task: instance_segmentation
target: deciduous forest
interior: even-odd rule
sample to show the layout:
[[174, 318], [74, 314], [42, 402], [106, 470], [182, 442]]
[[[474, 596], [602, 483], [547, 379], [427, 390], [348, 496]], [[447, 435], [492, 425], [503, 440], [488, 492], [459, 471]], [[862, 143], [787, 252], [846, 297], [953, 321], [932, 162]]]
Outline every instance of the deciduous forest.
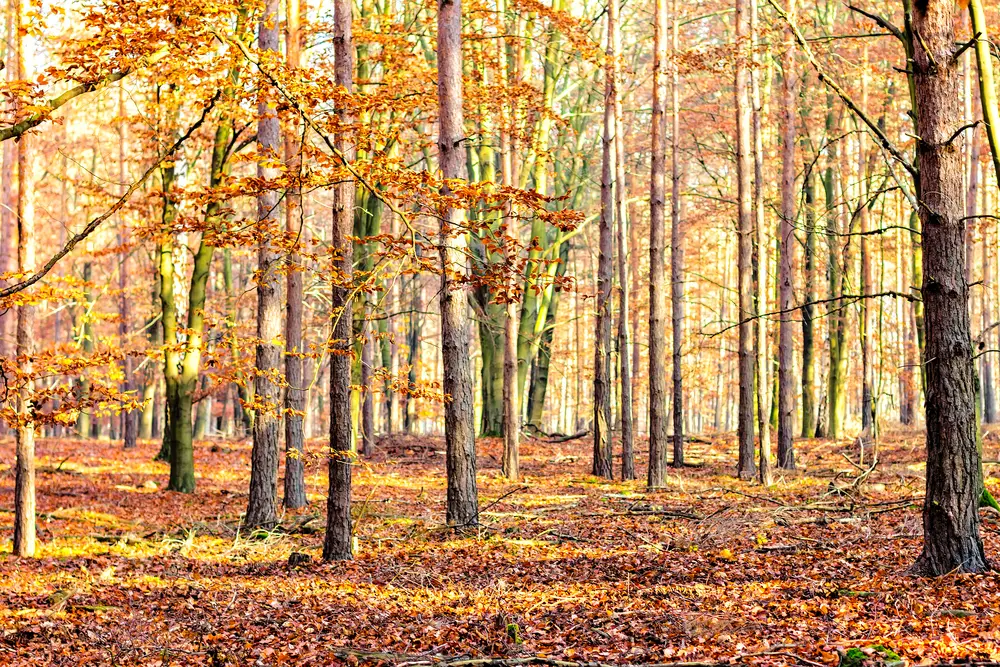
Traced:
[[994, 72], [1000, 64], [1000, 9], [984, 0], [4, 0], [0, 66], [0, 665], [370, 665], [374, 667], [764, 667], [1000, 665], [1000, 579], [992, 568], [1000, 543], [1000, 114]]

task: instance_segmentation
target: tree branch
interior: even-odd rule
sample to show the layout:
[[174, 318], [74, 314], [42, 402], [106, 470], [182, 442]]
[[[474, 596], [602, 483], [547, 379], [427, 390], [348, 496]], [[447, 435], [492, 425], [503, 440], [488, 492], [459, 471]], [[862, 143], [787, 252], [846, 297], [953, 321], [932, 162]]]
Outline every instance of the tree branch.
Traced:
[[[13, 138], [19, 137], [29, 130], [48, 120], [52, 112], [79, 96], [102, 89], [128, 76], [136, 68], [131, 68], [118, 72], [112, 73], [97, 81], [80, 84], [64, 92], [46, 103], [47, 110], [36, 112], [17, 123], [0, 129], [0, 142]], [[167, 55], [168, 49], [164, 47], [140, 61], [140, 65], [154, 63]]]
[[878, 140], [882, 147], [901, 163], [911, 176], [916, 177], [917, 173], [915, 168], [905, 157], [899, 149], [895, 147], [885, 133], [853, 100], [834, 80], [827, 75], [813, 53], [808, 42], [788, 15], [774, 0], [767, 1], [789, 27], [807, 59], [817, 73], [819, 79], [833, 91], [855, 115], [863, 121]]
[[888, 31], [905, 45], [905, 39], [901, 30], [885, 18], [879, 15], [867, 11], [852, 4], [847, 4], [849, 9], [870, 19], [884, 29]]
[[39, 281], [53, 269], [60, 260], [68, 254], [81, 242], [97, 229], [100, 225], [123, 207], [135, 191], [143, 185], [164, 160], [173, 155], [204, 122], [220, 96], [221, 91], [217, 91], [213, 97], [204, 108], [201, 116], [167, 151], [162, 154], [148, 167], [139, 180], [131, 184], [124, 194], [119, 198], [111, 208], [87, 224], [85, 228], [67, 241], [63, 248], [50, 258], [40, 270], [28, 278], [0, 290], [0, 298], [6, 297], [26, 289]]

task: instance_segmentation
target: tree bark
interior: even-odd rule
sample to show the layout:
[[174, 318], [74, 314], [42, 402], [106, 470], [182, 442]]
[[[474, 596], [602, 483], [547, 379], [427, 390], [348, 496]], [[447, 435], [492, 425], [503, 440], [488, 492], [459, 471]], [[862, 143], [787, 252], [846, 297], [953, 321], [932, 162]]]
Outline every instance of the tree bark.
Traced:
[[[861, 461], [865, 461], [864, 450], [866, 446], [871, 448], [873, 457], [877, 457], [876, 444], [877, 435], [876, 406], [874, 391], [874, 364], [872, 339], [875, 326], [874, 309], [876, 304], [868, 299], [862, 299], [860, 305], [860, 327], [862, 370], [862, 431], [860, 439], [862, 448]], [[866, 295], [874, 293], [874, 286], [869, 238], [870, 234], [868, 157], [866, 151], [865, 133], [859, 133], [858, 138], [858, 169], [859, 187], [858, 224], [860, 235], [861, 292]], [[867, 47], [863, 47], [863, 55], [861, 81], [862, 92], [860, 103], [863, 110], [867, 109], [868, 101], [868, 54]]]
[[738, 425], [739, 455], [737, 474], [741, 479], [752, 479], [756, 474], [754, 438], [754, 392], [755, 370], [753, 350], [753, 291], [751, 262], [754, 221], [752, 194], [753, 167], [751, 162], [753, 154], [748, 62], [750, 43], [750, 13], [749, 0], [736, 0], [736, 33], [737, 49], [740, 55], [737, 59], [735, 79], [737, 150], [736, 160], [738, 195], [738, 288], [739, 310], [739, 402]]
[[682, 226], [682, 199], [681, 189], [683, 176], [680, 161], [680, 113], [679, 70], [676, 58], [679, 50], [678, 35], [679, 30], [677, 0], [672, 1], [672, 21], [671, 51], [673, 58], [671, 65], [671, 96], [672, 102], [671, 121], [672, 125], [671, 138], [671, 293], [672, 317], [672, 365], [673, 453], [672, 467], [678, 468], [684, 466], [684, 442], [682, 354], [684, 310], [684, 236]]
[[[303, 258], [294, 249], [288, 256], [289, 269], [286, 280], [285, 371], [287, 387], [285, 391], [285, 472], [283, 484], [283, 504], [286, 509], [299, 509], [307, 504], [304, 481], [304, 416], [306, 405], [306, 384], [303, 371], [303, 276], [300, 267]], [[286, 60], [289, 68], [294, 71], [301, 66], [302, 35], [300, 28], [300, 15], [303, 10], [299, 0], [286, 0], [285, 32]], [[294, 184], [285, 194], [286, 231], [301, 240], [304, 230], [301, 188]], [[301, 170], [301, 148], [296, 131], [297, 125], [294, 121], [284, 138], [285, 163], [289, 173], [296, 178]]]
[[[258, 247], [257, 286], [257, 340], [255, 360], [254, 396], [255, 410], [249, 501], [244, 523], [251, 527], [269, 527], [277, 523], [277, 490], [279, 423], [279, 390], [273, 376], [280, 364], [281, 352], [276, 342], [281, 334], [281, 306], [277, 270], [279, 257], [270, 244], [275, 225], [278, 202], [277, 192], [268, 188], [257, 197], [258, 232], [261, 236]], [[260, 160], [277, 160], [279, 155], [280, 129], [278, 115], [270, 92], [263, 88], [259, 93], [258, 107], [257, 140]], [[258, 46], [262, 52], [278, 51], [278, 0], [266, 0], [258, 31]], [[259, 179], [272, 180], [279, 176], [279, 170], [258, 162], [257, 174]]]
[[[795, 263], [795, 225], [796, 221], [795, 198], [796, 95], [797, 81], [795, 58], [796, 54], [796, 42], [789, 28], [782, 57], [783, 87], [782, 93], [783, 123], [781, 197], [781, 215], [778, 238], [779, 250], [779, 309], [783, 313], [779, 322], [778, 379], [778, 417], [777, 440], [778, 467], [790, 470], [795, 468], [795, 454], [793, 441], [795, 398], [793, 358], [793, 333], [794, 323], [790, 313], [794, 291], [793, 278]], [[789, 0], [788, 15], [795, 17], [795, 0]]]
[[[17, 205], [14, 196], [14, 183], [17, 158], [17, 150], [14, 142], [3, 142], [2, 149], [3, 166], [0, 175], [0, 274], [7, 274], [11, 269], [11, 241], [14, 237], [15, 227], [13, 215]], [[4, 309], [0, 314], [0, 357], [9, 357], [16, 346], [16, 330], [12, 341], [10, 328], [12, 323], [16, 329], [16, 315]], [[8, 83], [15, 81], [17, 76], [16, 54], [12, 48], [8, 48], [6, 56], [6, 79]], [[14, 45], [14, 11], [8, 11], [6, 17], [6, 44]], [[0, 279], [0, 287], [5, 286], [7, 281]]]
[[[447, 483], [447, 524], [457, 527], [478, 525], [478, 495], [476, 483], [476, 450], [473, 417], [473, 391], [469, 354], [469, 313], [461, 278], [468, 273], [463, 226], [465, 213], [457, 206], [445, 204], [442, 212], [441, 235], [442, 288], [440, 298], [444, 392], [449, 398], [445, 405], [445, 424]], [[461, 0], [438, 0], [438, 33], [437, 38], [439, 125], [439, 163], [444, 181], [442, 196], [453, 196], [452, 180], [463, 178], [466, 172], [462, 102], [462, 65]]]
[[964, 273], [965, 240], [961, 154], [955, 142], [961, 119], [962, 80], [954, 54], [958, 13], [952, 0], [917, 0], [913, 10], [914, 52], [914, 74], [917, 122], [918, 195], [924, 240], [922, 289], [926, 331], [926, 378], [927, 464], [926, 493], [923, 513], [924, 547], [913, 569], [925, 575], [941, 575], [955, 571], [975, 573], [988, 569], [979, 530], [978, 504], [982, 493], [982, 465], [977, 443], [974, 378], [975, 374], [968, 307], [969, 288]]
[[599, 226], [599, 254], [597, 283], [594, 388], [594, 445], [592, 472], [595, 476], [613, 478], [612, 464], [611, 363], [611, 322], [612, 282], [614, 203], [615, 125], [614, 101], [616, 96], [616, 84], [615, 69], [613, 65], [615, 36], [617, 31], [618, 5], [612, 2], [608, 4], [605, 76], [604, 119], [601, 189], [601, 204]]
[[[36, 531], [35, 520], [35, 427], [32, 415], [33, 369], [32, 360], [35, 349], [35, 307], [31, 302], [18, 305], [16, 333], [16, 357], [21, 360], [21, 370], [27, 377], [18, 389], [16, 404], [18, 419], [15, 448], [15, 506], [13, 552], [20, 557], [32, 557], [35, 553]], [[17, 150], [18, 189], [16, 214], [17, 222], [17, 269], [23, 275], [35, 269], [35, 224], [30, 144], [33, 139], [30, 135], [23, 135], [18, 143]], [[14, 14], [14, 48], [18, 80], [27, 80], [22, 37], [22, 4], [20, 0], [12, 0], [10, 9]]]
[[[517, 304], [511, 294], [505, 307], [502, 399], [503, 403], [502, 420], [502, 432], [504, 443], [501, 468], [504, 476], [513, 481], [519, 480], [519, 432], [521, 411], [517, 380], [518, 361], [517, 350], [519, 322]], [[505, 105], [501, 112], [500, 147], [501, 180], [505, 188], [513, 185], [513, 160], [509, 122], [509, 108]], [[501, 84], [508, 85], [507, 49], [505, 36], [507, 29], [506, 0], [497, 0], [497, 10], [500, 22], [497, 52]], [[519, 239], [519, 221], [517, 216], [510, 215], [511, 209], [509, 202], [503, 207], [504, 222], [515, 249]], [[507, 249], [505, 258], [512, 276], [509, 288], [513, 293], [518, 259], [517, 253]]]
[[752, 119], [754, 162], [754, 180], [753, 199], [756, 239], [756, 274], [757, 278], [756, 293], [756, 339], [755, 344], [757, 416], [759, 436], [759, 479], [764, 486], [772, 484], [770, 428], [770, 403], [772, 386], [769, 381], [768, 369], [771, 363], [767, 319], [764, 315], [768, 310], [768, 238], [764, 208], [764, 190], [763, 163], [764, 159], [762, 121], [762, 107], [759, 76], [760, 64], [756, 55], [758, 13], [757, 0], [750, 0], [751, 45], [753, 66], [750, 73], [752, 105]]
[[[128, 394], [136, 389], [134, 378], [134, 357], [129, 353], [128, 336], [131, 319], [131, 301], [127, 292], [130, 278], [129, 269], [129, 229], [123, 218], [119, 217], [119, 236], [118, 241], [123, 253], [120, 260], [119, 277], [119, 335], [121, 348], [125, 355], [123, 364], [124, 378], [122, 385], [122, 392]], [[124, 87], [120, 87], [119, 92], [118, 106], [119, 124], [118, 128], [119, 138], [117, 169], [120, 193], [124, 194], [126, 188], [125, 157], [127, 134], [125, 99]], [[123, 448], [132, 449], [136, 447], [138, 432], [138, 413], [130, 410], [122, 410], [120, 414]]]
[[[333, 325], [330, 364], [330, 440], [329, 445], [327, 518], [323, 552], [323, 560], [349, 560], [353, 558], [351, 503], [353, 438], [350, 403], [351, 394], [353, 315], [351, 299], [351, 283], [353, 276], [353, 245], [350, 237], [353, 230], [356, 187], [354, 180], [348, 178], [334, 185], [333, 223], [331, 240], [340, 280], [334, 283], [331, 302]], [[334, 43], [336, 83], [349, 93], [353, 93], [353, 43], [352, 28], [353, 12], [351, 0], [334, 0]], [[355, 158], [355, 148], [344, 132], [336, 134], [335, 145], [347, 162]], [[353, 115], [342, 108], [340, 115], [341, 124], [348, 125], [353, 122]]]
[[665, 198], [666, 114], [667, 16], [666, 0], [655, 0], [654, 15], [653, 94], [651, 132], [650, 216], [649, 339], [649, 403], [650, 425], [648, 486], [653, 489], [663, 487], [665, 482], [668, 430], [666, 372], [666, 297], [665, 274]]
[[616, 28], [612, 44], [613, 54], [611, 65], [615, 79], [614, 100], [615, 130], [615, 203], [617, 223], [617, 269], [619, 284], [619, 304], [617, 338], [618, 348], [620, 391], [619, 402], [622, 455], [622, 480], [635, 480], [633, 425], [633, 392], [631, 368], [629, 357], [629, 324], [630, 312], [628, 262], [628, 246], [627, 185], [626, 181], [623, 113], [619, 61], [621, 57], [621, 31]]

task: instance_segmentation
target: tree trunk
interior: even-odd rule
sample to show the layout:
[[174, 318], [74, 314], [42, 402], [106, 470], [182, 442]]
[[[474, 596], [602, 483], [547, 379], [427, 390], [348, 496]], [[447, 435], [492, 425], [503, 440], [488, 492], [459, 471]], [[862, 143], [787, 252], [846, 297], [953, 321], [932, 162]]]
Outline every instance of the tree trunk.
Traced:
[[[128, 225], [119, 215], [119, 233], [118, 242], [123, 251], [120, 261], [119, 276], [119, 335], [121, 348], [125, 354], [123, 365], [124, 377], [122, 388], [123, 393], [129, 394], [136, 389], [134, 378], [134, 359], [129, 352], [128, 338], [131, 315], [131, 301], [127, 292], [130, 278], [128, 245], [130, 241]], [[128, 179], [125, 172], [125, 152], [127, 139], [125, 119], [126, 115], [124, 87], [119, 87], [118, 114], [120, 119], [118, 127], [119, 137], [117, 172], [118, 176], [120, 193], [124, 194]], [[123, 446], [126, 450], [135, 448], [138, 434], [138, 413], [130, 410], [122, 410], [120, 415]]]
[[374, 454], [375, 446], [375, 432], [373, 384], [374, 352], [373, 346], [375, 342], [374, 335], [370, 330], [370, 323], [365, 321], [362, 331], [361, 377], [361, 407], [362, 417], [361, 421], [362, 441], [361, 453], [365, 456], [370, 456]]
[[615, 121], [614, 105], [617, 81], [612, 63], [617, 30], [618, 3], [609, 3], [608, 7], [605, 75], [604, 126], [601, 189], [601, 205], [599, 227], [599, 264], [597, 281], [594, 388], [594, 447], [592, 469], [594, 475], [611, 479], [613, 475], [612, 463], [611, 354], [612, 253], [614, 210]]
[[665, 483], [668, 415], [666, 409], [666, 303], [665, 266], [665, 195], [666, 113], [667, 13], [666, 0], [655, 0], [654, 15], [653, 94], [651, 129], [650, 213], [649, 340], [649, 405], [650, 423], [649, 462], [647, 484], [652, 489], [663, 487]]
[[837, 200], [838, 182], [838, 136], [840, 132], [840, 124], [834, 108], [834, 97], [831, 92], [827, 97], [826, 136], [828, 142], [826, 173], [824, 180], [826, 203], [828, 250], [829, 303], [827, 307], [827, 316], [829, 331], [829, 365], [827, 381], [826, 412], [826, 424], [822, 435], [835, 439], [842, 435], [846, 406], [846, 358], [845, 353], [846, 313], [840, 298], [843, 292], [845, 266], [842, 262], [842, 238], [839, 214], [840, 205]]
[[[443, 378], [443, 392], [451, 398], [445, 405], [445, 428], [447, 475], [447, 524], [457, 527], [478, 525], [478, 495], [476, 483], [476, 450], [473, 417], [473, 391], [469, 354], [469, 318], [467, 300], [459, 280], [468, 273], [463, 227], [464, 213], [462, 209], [446, 205], [442, 211], [441, 237], [442, 286], [440, 295]], [[466, 172], [466, 157], [462, 143], [465, 137], [462, 106], [462, 69], [461, 0], [439, 0], [437, 48], [438, 70], [439, 133], [438, 142], [440, 169], [445, 180], [441, 195], [453, 196], [451, 180], [462, 178]]]
[[672, 377], [673, 393], [672, 398], [673, 420], [673, 467], [678, 468], [684, 466], [684, 441], [682, 359], [684, 304], [684, 236], [682, 228], [682, 174], [680, 162], [680, 121], [679, 74], [676, 59], [679, 47], [678, 40], [678, 25], [677, 0], [672, 1], [673, 18], [671, 44], [671, 51], [674, 58], [671, 65], [671, 95], [672, 103], [671, 120], [672, 124], [671, 141], [672, 186], [671, 197], [671, 294], [672, 316]]
[[[513, 481], [519, 480], [519, 434], [521, 411], [517, 382], [518, 359], [517, 354], [518, 318], [517, 305], [511, 294], [505, 307], [504, 330], [502, 408], [502, 432], [504, 443], [501, 468], [504, 476]], [[501, 112], [500, 147], [501, 180], [505, 188], [513, 185], [513, 159], [509, 121], [508, 106], [504, 105]], [[506, 41], [505, 36], [507, 29], [506, 0], [497, 0], [497, 10], [500, 22], [497, 51], [500, 73], [500, 81], [504, 86], [509, 84]], [[519, 221], [517, 216], [510, 215], [512, 211], [509, 203], [504, 205], [503, 212], [508, 234], [513, 242], [510, 248], [516, 248], [519, 241]], [[516, 252], [506, 250], [505, 259], [512, 274], [511, 283], [508, 287], [513, 293], [518, 258]]]
[[978, 505], [982, 492], [982, 465], [977, 443], [973, 355], [968, 307], [969, 288], [964, 274], [965, 234], [963, 212], [961, 154], [955, 142], [961, 119], [961, 76], [954, 54], [958, 13], [952, 0], [918, 0], [913, 11], [913, 32], [920, 37], [914, 45], [914, 71], [917, 125], [918, 195], [924, 240], [922, 289], [926, 329], [926, 395], [927, 446], [926, 493], [923, 513], [924, 547], [913, 570], [926, 575], [941, 575], [953, 572], [981, 572], [987, 568], [979, 527]]
[[[17, 205], [14, 196], [14, 183], [17, 158], [17, 142], [5, 141], [1, 145], [3, 163], [0, 175], [0, 275], [8, 273], [11, 269], [11, 241], [15, 235], [13, 215]], [[12, 341], [11, 332], [11, 324], [16, 328], [16, 314], [4, 309], [0, 314], [0, 357], [9, 358], [16, 345], [16, 330]], [[8, 47], [6, 57], [6, 79], [8, 83], [17, 81], [16, 54]], [[6, 44], [14, 45], [14, 11], [6, 11]], [[0, 278], [0, 287], [5, 286], [6, 281]], [[0, 424], [0, 432], [4, 432], [5, 427]]]
[[741, 479], [752, 479], [756, 472], [754, 438], [754, 394], [755, 368], [753, 350], [753, 332], [752, 238], [754, 223], [752, 192], [753, 167], [751, 162], [753, 154], [751, 119], [752, 112], [747, 61], [750, 45], [750, 13], [749, 0], [736, 0], [736, 41], [740, 55], [737, 59], [735, 81], [737, 147], [738, 223], [739, 371], [739, 405], [738, 426], [739, 456], [737, 474]]
[[[279, 388], [272, 375], [280, 365], [281, 353], [276, 343], [281, 334], [280, 291], [277, 272], [279, 256], [269, 245], [274, 232], [276, 211], [278, 204], [277, 192], [269, 189], [258, 195], [257, 217], [261, 239], [258, 247], [257, 288], [257, 338], [255, 366], [255, 411], [249, 500], [244, 524], [251, 527], [268, 527], [277, 523], [277, 493], [279, 418]], [[263, 159], [277, 160], [280, 140], [279, 122], [270, 90], [259, 90], [257, 136], [258, 149]], [[278, 0], [266, 0], [259, 26], [258, 45], [262, 52], [278, 51]], [[259, 163], [257, 171], [259, 179], [272, 180], [279, 176], [279, 170]]]
[[[18, 390], [16, 402], [18, 418], [15, 449], [15, 506], [13, 552], [20, 557], [34, 557], [36, 540], [35, 453], [35, 427], [32, 417], [32, 393], [34, 386], [30, 377], [33, 372], [32, 361], [35, 349], [35, 306], [31, 303], [23, 303], [17, 308], [16, 345], [16, 357], [21, 360], [21, 370], [27, 377]], [[17, 194], [17, 270], [24, 275], [35, 269], [35, 224], [30, 143], [34, 138], [27, 134], [20, 137], [17, 143], [18, 189]], [[10, 8], [14, 15], [14, 47], [18, 81], [29, 79], [25, 68], [22, 35], [22, 9], [20, 0], [13, 0]]]
[[619, 305], [617, 339], [618, 345], [620, 392], [619, 404], [621, 431], [622, 457], [622, 480], [635, 480], [633, 426], [633, 391], [631, 369], [629, 358], [629, 321], [630, 315], [628, 261], [629, 250], [628, 246], [627, 185], [625, 175], [625, 156], [622, 99], [618, 63], [621, 56], [621, 33], [615, 30], [612, 65], [616, 81], [614, 102], [615, 116], [615, 197], [617, 224], [617, 268], [619, 283]]
[[[778, 376], [778, 414], [777, 443], [778, 467], [791, 470], [795, 468], [795, 454], [793, 440], [795, 399], [793, 357], [793, 316], [791, 312], [794, 287], [793, 283], [796, 215], [795, 206], [796, 93], [797, 83], [795, 58], [796, 43], [789, 29], [782, 58], [783, 84], [782, 98], [783, 116], [782, 168], [781, 193], [781, 215], [778, 238], [779, 250], [779, 308], [781, 312], [779, 325]], [[790, 0], [788, 8], [789, 16], [795, 17], [795, 0]]]
[[[865, 446], [871, 447], [873, 457], [877, 457], [876, 444], [877, 440], [876, 403], [874, 392], [875, 375], [872, 338], [875, 327], [874, 309], [877, 304], [869, 299], [862, 299], [860, 305], [860, 328], [862, 367], [862, 408], [861, 461], [865, 462], [864, 451]], [[872, 272], [872, 261], [870, 248], [869, 181], [868, 157], [866, 151], [865, 133], [860, 133], [858, 137], [858, 167], [859, 189], [858, 222], [860, 234], [861, 292], [865, 295], [874, 294], [874, 284]], [[866, 46], [863, 50], [861, 108], [866, 110], [868, 101], [868, 52]]]
[[[407, 342], [408, 352], [407, 358], [408, 372], [408, 384], [411, 389], [415, 387], [418, 377], [417, 368], [420, 361], [420, 344], [422, 329], [422, 320], [420, 313], [422, 306], [422, 283], [417, 275], [410, 278], [411, 294], [410, 314], [408, 320]], [[417, 411], [418, 407], [417, 400], [411, 392], [407, 392], [405, 397], [404, 416], [404, 431], [409, 434], [413, 434], [418, 420]]]
[[[817, 194], [815, 172], [815, 165], [806, 160], [807, 154], [802, 156], [806, 162], [804, 166], [803, 194], [805, 213], [805, 234], [806, 238], [803, 248], [804, 280], [805, 285], [804, 302], [801, 310], [802, 316], [802, 406], [801, 437], [810, 438], [816, 436], [817, 416], [815, 389], [816, 376], [814, 307], [813, 302], [817, 300], [816, 283], [817, 237], [815, 207]], [[806, 134], [802, 140], [804, 153], [809, 138]]]
[[[991, 324], [992, 314], [993, 285], [992, 262], [989, 255], [990, 241], [990, 225], [983, 221], [982, 225], [981, 254], [982, 280], [983, 284], [981, 321], [984, 333]], [[983, 423], [995, 423], [998, 419], [992, 364], [992, 354], [982, 354], [981, 359], [981, 367], [980, 380], [983, 396]], [[983, 211], [990, 211], [989, 187], [983, 187]]]
[[764, 158], [762, 128], [762, 107], [759, 76], [760, 65], [756, 54], [758, 13], [757, 0], [750, 0], [752, 65], [751, 72], [752, 122], [754, 153], [754, 179], [753, 200], [757, 253], [756, 277], [756, 339], [755, 343], [757, 416], [759, 435], [759, 479], [764, 486], [772, 484], [770, 428], [770, 403], [772, 386], [769, 381], [769, 367], [771, 362], [766, 313], [768, 309], [768, 239], [764, 208], [764, 191], [763, 162]]
[[[84, 283], [83, 292], [84, 299], [83, 310], [79, 317], [79, 334], [80, 346], [85, 355], [92, 356], [94, 352], [94, 338], [92, 321], [94, 306], [92, 283], [93, 264], [89, 261], [84, 262], [82, 278]], [[77, 398], [83, 406], [77, 417], [76, 429], [77, 437], [84, 439], [90, 439], [92, 434], [92, 414], [93, 408], [89, 405], [91, 386], [89, 373], [82, 373], [78, 381]]]
[[[303, 276], [300, 267], [303, 258], [294, 249], [288, 256], [289, 269], [286, 280], [285, 371], [287, 386], [285, 392], [285, 472], [283, 484], [283, 506], [288, 509], [299, 509], [307, 504], [304, 482], [304, 433], [303, 424], [306, 405], [306, 384], [303, 371]], [[299, 0], [286, 0], [285, 31], [286, 61], [292, 72], [300, 67], [302, 40], [300, 28], [300, 15], [302, 11]], [[301, 189], [297, 184], [287, 190], [285, 197], [286, 231], [302, 241], [304, 231]], [[301, 170], [301, 158], [296, 123], [284, 136], [284, 156], [287, 170], [295, 178]]]
[[550, 296], [546, 297], [547, 302], [545, 323], [540, 339], [538, 352], [532, 366], [532, 376], [529, 390], [528, 411], [528, 423], [537, 429], [543, 430], [543, 418], [553, 343], [562, 291], [560, 284], [566, 273], [569, 257], [569, 243], [561, 241], [561, 234], [554, 243], [558, 251], [558, 262], [555, 267], [555, 284], [549, 285]]
[[[353, 179], [346, 179], [334, 186], [333, 223], [331, 240], [343, 284], [335, 284], [332, 291], [331, 312], [333, 319], [332, 350], [330, 361], [330, 439], [329, 445], [327, 519], [323, 551], [323, 560], [349, 560], [353, 558], [351, 503], [353, 434], [350, 410], [351, 395], [353, 314], [351, 299], [351, 282], [353, 278], [353, 245], [350, 237], [353, 231], [356, 185]], [[353, 93], [353, 69], [352, 0], [334, 0], [334, 45], [336, 82], [349, 93]], [[346, 162], [353, 161], [356, 155], [353, 141], [344, 133], [337, 133], [335, 146]], [[340, 113], [340, 121], [347, 126], [354, 121], [353, 115], [342, 109]]]

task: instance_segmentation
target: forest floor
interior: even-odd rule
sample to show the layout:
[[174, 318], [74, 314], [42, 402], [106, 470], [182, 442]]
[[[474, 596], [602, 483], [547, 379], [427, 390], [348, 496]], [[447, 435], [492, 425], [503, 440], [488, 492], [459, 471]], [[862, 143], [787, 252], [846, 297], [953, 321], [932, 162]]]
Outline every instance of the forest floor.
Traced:
[[[1000, 574], [919, 579], [906, 574], [921, 549], [922, 434], [902, 431], [885, 435], [879, 467], [859, 484], [858, 449], [850, 440], [797, 442], [800, 471], [779, 474], [771, 489], [733, 478], [734, 437], [689, 444], [688, 459], [701, 465], [671, 472], [665, 491], [645, 493], [645, 457], [639, 457], [640, 482], [608, 482], [589, 475], [590, 439], [554, 444], [525, 440], [521, 455], [524, 483], [512, 485], [499, 475], [500, 441], [480, 440], [481, 529], [459, 535], [443, 526], [445, 488], [441, 439], [384, 437], [376, 457], [359, 465], [355, 474], [356, 561], [330, 564], [320, 562], [325, 500], [325, 464], [317, 454], [307, 461], [310, 505], [304, 513], [284, 516], [280, 530], [250, 534], [238, 530], [249, 478], [250, 443], [209, 441], [197, 444], [198, 490], [191, 496], [164, 491], [167, 466], [152, 461], [157, 442], [124, 453], [115, 443], [48, 439], [38, 443], [39, 558], [25, 561], [10, 557], [13, 444], [0, 442], [1, 545], [0, 568], [0, 664], [353, 665], [377, 660], [376, 651], [387, 664], [427, 665], [474, 656], [624, 663], [680, 663], [836, 665], [839, 650], [884, 644], [913, 665], [965, 659], [1000, 659]], [[987, 555], [1000, 554], [1000, 520], [983, 512]], [[292, 551], [311, 555], [310, 562], [293, 567], [288, 564]], [[997, 459], [998, 437], [986, 440], [986, 459]]]

